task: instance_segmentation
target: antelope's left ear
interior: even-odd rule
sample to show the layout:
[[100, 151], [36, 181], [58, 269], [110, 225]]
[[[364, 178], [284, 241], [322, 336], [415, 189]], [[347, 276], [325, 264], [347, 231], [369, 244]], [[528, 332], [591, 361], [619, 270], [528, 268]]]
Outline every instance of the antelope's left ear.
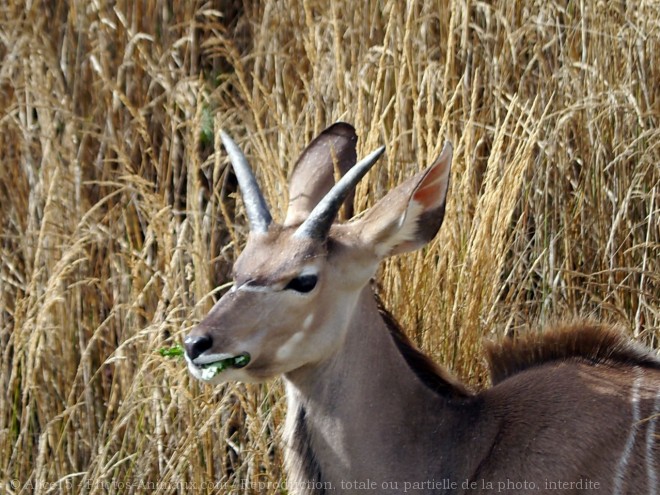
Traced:
[[451, 143], [446, 142], [438, 159], [429, 167], [392, 190], [360, 218], [347, 225], [363, 246], [370, 247], [374, 250], [376, 255], [382, 258], [388, 256], [418, 249], [434, 238], [443, 222], [453, 151]]

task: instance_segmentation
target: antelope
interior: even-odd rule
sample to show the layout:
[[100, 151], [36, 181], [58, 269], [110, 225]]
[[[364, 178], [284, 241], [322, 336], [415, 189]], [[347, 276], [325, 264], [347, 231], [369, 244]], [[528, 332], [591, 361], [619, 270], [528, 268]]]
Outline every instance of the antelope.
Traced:
[[[478, 393], [472, 392], [415, 347], [375, 296], [371, 282], [382, 259], [420, 248], [434, 238], [443, 221], [453, 151], [449, 141], [431, 166], [394, 188], [364, 214], [342, 223], [335, 220], [343, 203], [351, 203], [354, 187], [385, 150], [382, 146], [356, 164], [356, 132], [349, 124], [336, 123], [317, 136], [300, 156], [290, 180], [288, 209], [282, 225], [275, 223], [243, 153], [224, 131], [221, 136], [238, 180], [250, 228], [246, 246], [234, 264], [234, 284], [184, 340], [188, 369], [193, 376], [211, 385], [231, 381], [258, 382], [282, 375], [284, 379], [288, 409], [283, 433], [288, 492], [294, 493], [555, 493], [660, 494], [660, 427], [660, 361], [654, 354], [606, 325], [584, 322], [567, 324], [487, 347], [493, 386]], [[335, 184], [335, 169], [343, 174]]]

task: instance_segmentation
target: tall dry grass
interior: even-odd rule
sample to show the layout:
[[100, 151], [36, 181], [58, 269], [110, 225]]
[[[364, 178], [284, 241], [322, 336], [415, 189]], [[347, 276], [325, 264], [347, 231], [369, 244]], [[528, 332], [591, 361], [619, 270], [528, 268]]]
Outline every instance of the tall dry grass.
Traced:
[[447, 218], [439, 237], [423, 252], [388, 260], [379, 276], [384, 299], [421, 346], [477, 388], [485, 383], [485, 372], [479, 352], [482, 337], [539, 328], [553, 319], [582, 315], [612, 321], [649, 346], [659, 345], [660, 243], [660, 9], [656, 2], [537, 1], [487, 2], [461, 0], [428, 2], [363, 1], [166, 2], [162, 0], [119, 0], [114, 3], [52, 0], [8, 1], [0, 4], [0, 233], [2, 264], [0, 275], [0, 493], [33, 493], [183, 493], [195, 486], [208, 493], [259, 493], [253, 482], [283, 479], [277, 436], [285, 411], [280, 384], [210, 388], [193, 382], [182, 364], [161, 359], [156, 350], [179, 340], [225, 290], [230, 267], [246, 237], [245, 219], [215, 131], [222, 126], [239, 141], [252, 162], [277, 219], [286, 204], [285, 181], [299, 152], [315, 133], [337, 119], [353, 122], [360, 135], [360, 155], [385, 143], [388, 159], [359, 187], [357, 203], [362, 210], [395, 184], [430, 162], [447, 138], [455, 143], [455, 157]]

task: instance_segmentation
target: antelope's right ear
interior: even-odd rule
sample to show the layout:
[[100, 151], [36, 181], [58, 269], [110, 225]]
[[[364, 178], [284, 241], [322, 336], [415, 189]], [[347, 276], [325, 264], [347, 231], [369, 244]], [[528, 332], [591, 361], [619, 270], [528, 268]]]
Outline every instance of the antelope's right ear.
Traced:
[[381, 258], [418, 249], [434, 238], [443, 222], [446, 199], [449, 182], [453, 149], [450, 142], [446, 142], [438, 159], [429, 167], [392, 190], [360, 218], [348, 225], [353, 235], [357, 236], [361, 244], [374, 250], [375, 254]]

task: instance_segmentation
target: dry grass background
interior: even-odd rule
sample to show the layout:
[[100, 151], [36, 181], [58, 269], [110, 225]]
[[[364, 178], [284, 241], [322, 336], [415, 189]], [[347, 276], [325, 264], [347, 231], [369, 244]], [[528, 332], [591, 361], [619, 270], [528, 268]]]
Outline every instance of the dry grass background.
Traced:
[[336, 119], [352, 122], [358, 130], [360, 155], [386, 143], [387, 157], [359, 188], [359, 210], [435, 157], [447, 137], [455, 143], [453, 178], [445, 226], [427, 250], [387, 261], [379, 277], [385, 300], [422, 347], [477, 388], [486, 382], [479, 344], [483, 337], [539, 328], [553, 319], [582, 315], [612, 321], [646, 344], [659, 346], [660, 226], [660, 7], [657, 2], [551, 1], [362, 1], [171, 2], [160, 0], [119, 0], [115, 2], [11, 0], [0, 3], [0, 294], [0, 493], [144, 493], [149, 485], [161, 493], [187, 492], [185, 483], [219, 482], [201, 492], [257, 493], [246, 481], [276, 481], [283, 478], [277, 436], [285, 411], [280, 383], [212, 388], [193, 382], [181, 363], [161, 359], [156, 349], [180, 340], [226, 288], [227, 273], [247, 235], [242, 207], [226, 174], [227, 159], [213, 132], [222, 126], [239, 141], [252, 162], [277, 219], [286, 203], [285, 181], [299, 152], [314, 134]]

